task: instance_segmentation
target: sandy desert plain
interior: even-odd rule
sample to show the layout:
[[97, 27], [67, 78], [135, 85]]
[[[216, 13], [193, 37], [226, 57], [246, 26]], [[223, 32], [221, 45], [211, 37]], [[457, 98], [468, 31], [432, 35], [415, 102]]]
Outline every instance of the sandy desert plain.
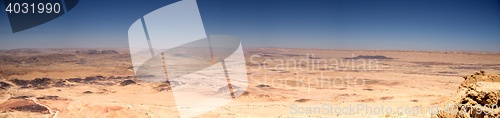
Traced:
[[[464, 77], [468, 75], [472, 78], [496, 78], [500, 72], [500, 53], [490, 52], [455, 52], [433, 51], [338, 50], [318, 49], [269, 48], [244, 48], [249, 83], [248, 87], [242, 95], [225, 105], [196, 117], [437, 117], [435, 108], [441, 106], [459, 93], [459, 87], [463, 85]], [[180, 117], [173, 98], [171, 85], [164, 82], [145, 82], [135, 78], [128, 49], [14, 49], [0, 51], [0, 117], [59, 117], [63, 118], [76, 117]], [[500, 87], [495, 82], [487, 84], [498, 94]], [[500, 105], [500, 100], [492, 102]]]

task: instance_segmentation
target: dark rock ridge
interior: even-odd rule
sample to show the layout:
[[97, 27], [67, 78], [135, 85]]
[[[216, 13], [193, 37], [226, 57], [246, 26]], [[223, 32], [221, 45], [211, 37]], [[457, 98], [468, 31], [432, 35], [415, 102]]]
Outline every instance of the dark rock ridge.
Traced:
[[12, 108], [14, 110], [21, 111], [36, 112], [40, 113], [49, 114], [49, 110], [46, 108], [42, 106], [38, 105], [28, 105], [24, 106], [20, 106]]
[[12, 49], [10, 50], [5, 51], [5, 53], [11, 53], [15, 54], [20, 53], [24, 53], [33, 54], [40, 53], [42, 52], [36, 49]]
[[33, 96], [15, 96], [13, 97], [8, 98], [10, 99], [24, 99], [32, 97]]
[[7, 89], [11, 87], [12, 85], [8, 83], [0, 81], [0, 89]]
[[22, 80], [15, 78], [17, 79], [9, 80], [12, 82], [16, 85], [21, 87], [22, 88], [28, 88], [32, 87], [37, 88], [41, 88], [48, 87], [49, 84], [51, 84], [51, 79], [49, 78], [37, 78], [33, 80]]
[[359, 56], [351, 58], [343, 58], [346, 59], [395, 59], [393, 58], [392, 58], [380, 55], [372, 55], [374, 56], [368, 55], [359, 55]]
[[103, 51], [95, 50], [85, 50], [81, 51], [77, 51], [74, 53], [81, 54], [118, 54], [118, 52], [114, 50], [101, 50]]
[[[37, 78], [33, 80], [22, 80], [15, 78], [17, 79], [8, 80], [11, 82], [21, 88], [30, 88], [43, 89], [51, 87], [68, 87], [73, 86], [79, 84], [89, 84], [102, 85], [111, 86], [117, 84], [115, 83], [120, 83], [121, 86], [123, 82], [128, 85], [136, 82], [129, 79], [133, 79], [133, 76], [118, 77], [116, 76], [107, 77], [101, 76], [90, 76], [92, 77], [78, 78], [59, 79], [43, 78]], [[13, 86], [9, 84], [4, 82], [0, 82], [0, 88], [4, 89], [5, 88], [6, 88]], [[123, 81], [121, 81], [125, 79], [127, 79], [128, 80]], [[129, 80], [131, 81], [126, 81]], [[132, 81], [133, 83], [130, 82]]]
[[14, 63], [18, 64], [29, 63], [34, 63], [41, 64], [53, 62], [68, 62], [76, 58], [76, 56], [72, 54], [62, 54], [57, 53], [53, 54], [42, 55], [30, 56], [8, 56], [4, 55], [0, 56], [0, 64], [1, 62], [6, 63]]

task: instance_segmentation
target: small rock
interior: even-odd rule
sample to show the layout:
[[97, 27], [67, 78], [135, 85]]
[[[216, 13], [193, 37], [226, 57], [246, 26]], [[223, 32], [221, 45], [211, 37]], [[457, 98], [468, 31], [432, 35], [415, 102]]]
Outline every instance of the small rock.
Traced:
[[263, 84], [260, 84], [255, 87], [263, 88], [264, 87], [269, 88], [271, 86]]
[[126, 86], [132, 84], [136, 84], [136, 82], [132, 80], [126, 80], [120, 83], [121, 86]]
[[310, 99], [297, 99], [299, 100], [295, 100], [295, 102], [301, 102], [299, 103], [310, 101]]

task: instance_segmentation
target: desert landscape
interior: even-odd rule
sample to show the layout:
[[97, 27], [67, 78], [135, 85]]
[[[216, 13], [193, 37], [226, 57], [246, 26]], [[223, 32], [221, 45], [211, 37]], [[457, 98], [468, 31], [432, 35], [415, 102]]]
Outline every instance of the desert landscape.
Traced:
[[[465, 114], [450, 113], [439, 109], [451, 104], [485, 105], [487, 104], [500, 106], [500, 53], [492, 52], [424, 51], [362, 50], [300, 49], [296, 48], [243, 48], [249, 85], [239, 97], [233, 99], [230, 103], [195, 117], [357, 117], [496, 117], [500, 117], [498, 114], [469, 113]], [[175, 103], [172, 88], [192, 85], [173, 82], [148, 82], [136, 78], [128, 49], [85, 49], [70, 48], [66, 49], [22, 49], [0, 50], [0, 117], [155, 117], [180, 117]], [[497, 107], [492, 113], [499, 113], [500, 109]], [[458, 109], [463, 111], [468, 109]]]

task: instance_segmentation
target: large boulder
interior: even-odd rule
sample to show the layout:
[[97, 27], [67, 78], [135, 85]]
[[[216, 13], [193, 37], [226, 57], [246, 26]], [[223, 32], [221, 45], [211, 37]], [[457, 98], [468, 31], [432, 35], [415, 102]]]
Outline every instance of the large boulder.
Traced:
[[478, 117], [483, 118], [500, 118], [500, 108], [499, 110], [500, 102], [500, 78], [498, 75], [488, 74], [483, 71], [481, 71], [474, 74], [470, 75], [464, 77], [465, 81], [461, 83], [457, 92], [446, 101], [440, 105], [438, 113], [433, 117], [446, 118], [454, 118], [458, 117], [467, 118], [474, 118]]

